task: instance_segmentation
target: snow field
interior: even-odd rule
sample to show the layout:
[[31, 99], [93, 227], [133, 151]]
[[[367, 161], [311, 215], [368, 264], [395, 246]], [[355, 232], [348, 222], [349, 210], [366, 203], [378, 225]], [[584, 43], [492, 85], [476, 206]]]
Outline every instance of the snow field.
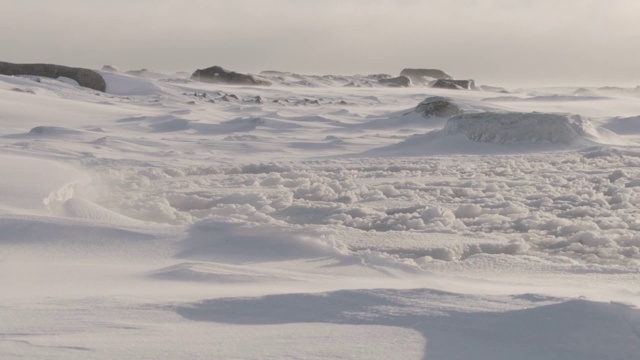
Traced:
[[[422, 88], [392, 89], [376, 85], [379, 76], [312, 76], [272, 73], [262, 75], [277, 84], [268, 88], [217, 86], [147, 71], [127, 73], [104, 72], [108, 93], [99, 93], [53, 79], [0, 76], [0, 165], [5, 172], [0, 179], [0, 283], [4, 291], [0, 297], [0, 357], [81, 359], [132, 358], [220, 358], [587, 359], [636, 359], [639, 352], [640, 260], [640, 153], [634, 123], [640, 111], [636, 89], [557, 89], [515, 90], [511, 94]], [[455, 107], [425, 106], [424, 99], [449, 100]]]

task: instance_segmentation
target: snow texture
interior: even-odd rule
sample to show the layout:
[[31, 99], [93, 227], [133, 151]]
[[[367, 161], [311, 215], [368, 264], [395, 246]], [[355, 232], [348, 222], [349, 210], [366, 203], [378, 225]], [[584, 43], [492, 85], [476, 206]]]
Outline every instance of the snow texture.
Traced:
[[270, 71], [253, 76], [272, 83], [271, 87], [231, 86], [189, 80], [190, 73], [164, 74], [147, 69], [125, 72], [107, 66], [100, 73], [108, 84], [106, 94], [80, 87], [66, 79], [0, 76], [0, 168], [0, 359], [218, 358], [233, 359], [329, 358], [406, 359], [637, 359], [640, 352], [640, 135], [638, 128], [640, 102], [635, 89], [607, 88], [506, 89], [482, 86], [480, 91], [456, 91], [415, 84], [405, 88], [390, 88], [378, 83], [392, 75], [307, 75]]

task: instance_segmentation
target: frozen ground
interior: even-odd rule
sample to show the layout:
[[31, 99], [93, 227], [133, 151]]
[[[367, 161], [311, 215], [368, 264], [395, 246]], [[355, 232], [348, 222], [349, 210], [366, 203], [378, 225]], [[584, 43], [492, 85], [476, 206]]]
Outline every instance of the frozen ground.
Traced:
[[[150, 72], [137, 76], [105, 72], [108, 93], [99, 93], [57, 80], [0, 76], [0, 305], [0, 357], [4, 359], [174, 359], [178, 358], [269, 359], [638, 359], [640, 345], [640, 90], [611, 88], [516, 90], [509, 94], [480, 91], [439, 90], [428, 88], [343, 87], [346, 83], [368, 81], [366, 77], [304, 77], [287, 74], [273, 87], [235, 87], [206, 84]], [[413, 109], [432, 95], [447, 98], [465, 113], [450, 118], [426, 117]]]

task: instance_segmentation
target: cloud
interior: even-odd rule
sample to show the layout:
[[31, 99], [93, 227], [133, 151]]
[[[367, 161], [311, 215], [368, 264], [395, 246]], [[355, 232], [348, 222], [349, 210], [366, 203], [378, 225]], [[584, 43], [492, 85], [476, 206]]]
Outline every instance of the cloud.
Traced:
[[217, 64], [244, 71], [275, 69], [320, 73], [357, 73], [379, 72], [398, 73], [402, 67], [440, 67], [460, 77], [473, 77], [480, 81], [564, 81], [603, 82], [640, 81], [628, 78], [640, 52], [632, 43], [640, 34], [635, 15], [640, 13], [640, 2], [628, 0], [609, 1], [583, 0], [552, 1], [548, 0], [436, 0], [432, 1], [402, 0], [323, 0], [259, 0], [212, 1], [138, 0], [60, 0], [55, 2], [40, 0], [25, 0], [8, 5], [0, 16], [0, 46], [8, 58], [3, 60], [24, 62], [45, 61], [96, 67], [109, 63], [124, 68], [146, 67], [161, 70], [191, 69]]

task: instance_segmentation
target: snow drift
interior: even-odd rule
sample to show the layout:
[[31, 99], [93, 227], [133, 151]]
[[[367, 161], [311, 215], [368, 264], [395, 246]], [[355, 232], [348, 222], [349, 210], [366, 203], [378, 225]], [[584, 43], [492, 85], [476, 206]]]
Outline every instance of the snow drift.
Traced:
[[472, 141], [505, 144], [546, 142], [556, 144], [573, 144], [590, 141], [601, 143], [601, 136], [593, 125], [586, 119], [578, 115], [572, 115], [537, 113], [509, 113], [484, 112], [480, 113], [462, 114], [448, 119], [443, 132], [449, 135], [462, 134]]

